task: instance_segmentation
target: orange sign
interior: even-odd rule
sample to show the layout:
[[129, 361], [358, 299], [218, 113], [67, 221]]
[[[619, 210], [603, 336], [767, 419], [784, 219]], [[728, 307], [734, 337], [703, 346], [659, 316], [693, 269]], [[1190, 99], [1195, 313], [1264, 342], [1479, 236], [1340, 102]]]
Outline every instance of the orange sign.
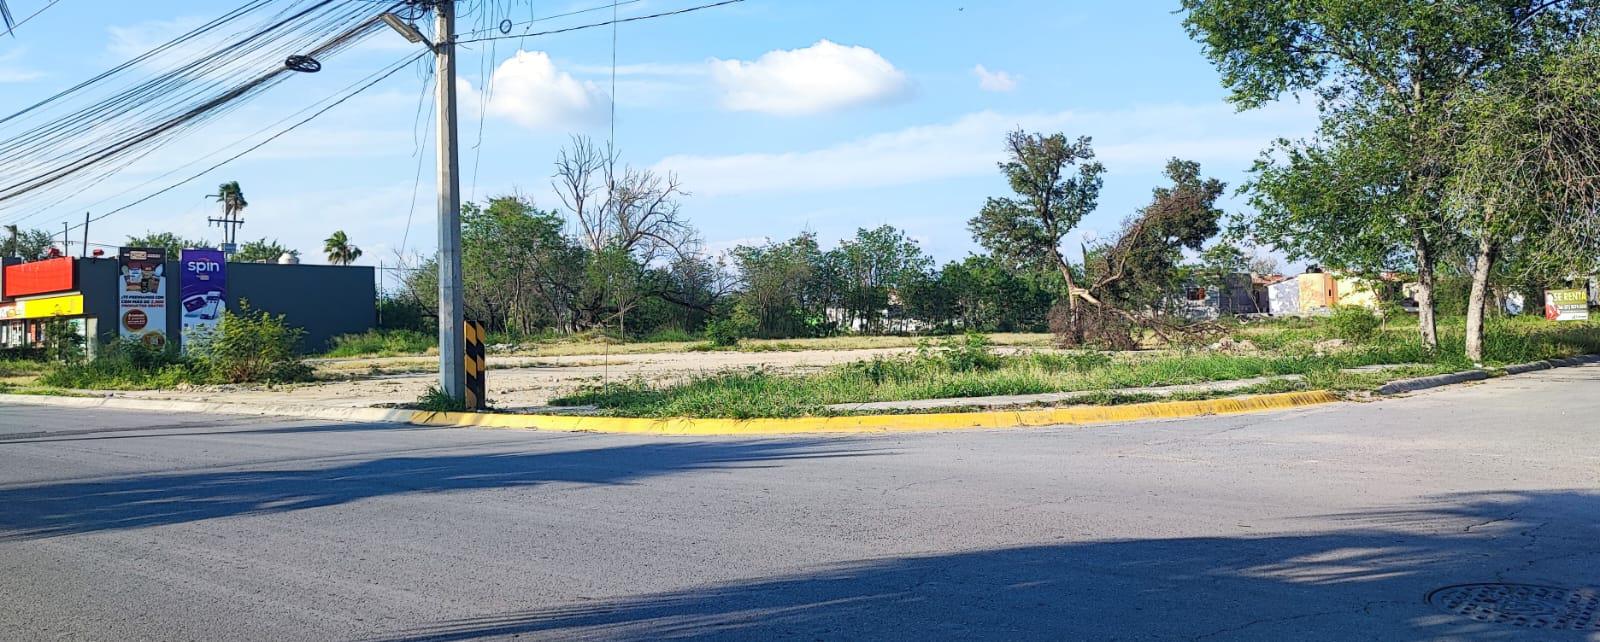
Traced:
[[75, 259], [68, 257], [64, 257], [5, 266], [4, 270], [3, 287], [4, 296], [8, 298], [68, 291], [73, 290]]

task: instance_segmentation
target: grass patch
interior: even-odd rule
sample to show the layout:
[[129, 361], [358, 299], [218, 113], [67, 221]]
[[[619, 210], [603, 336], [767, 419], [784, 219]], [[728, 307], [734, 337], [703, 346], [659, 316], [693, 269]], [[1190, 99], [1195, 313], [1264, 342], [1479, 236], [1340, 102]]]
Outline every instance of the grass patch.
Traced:
[[[713, 373], [660, 383], [638, 380], [588, 388], [552, 401], [554, 405], [594, 405], [604, 414], [619, 416], [758, 418], [833, 414], [825, 406], [852, 403], [1084, 391], [1189, 384], [1295, 374], [1307, 379], [1291, 389], [1369, 390], [1389, 381], [1472, 368], [1461, 352], [1465, 336], [1457, 319], [1441, 323], [1441, 349], [1435, 353], [1423, 349], [1414, 329], [1393, 318], [1373, 328], [1339, 334], [1367, 337], [1330, 348], [1325, 342], [1335, 333], [1326, 319], [1294, 320], [1241, 326], [1234, 331], [1264, 349], [1250, 353], [1227, 353], [1196, 350], [1164, 353], [1030, 352], [1007, 356], [991, 355], [987, 345], [974, 346], [958, 338], [911, 355], [883, 357], [832, 367], [813, 374], [781, 374], [759, 369]], [[1600, 322], [1555, 324], [1536, 319], [1495, 319], [1488, 327], [1485, 356], [1496, 365], [1600, 352]], [[1376, 372], [1346, 373], [1344, 369], [1381, 364], [1411, 364]]]
[[0, 378], [13, 377], [36, 376], [42, 374], [51, 368], [50, 364], [41, 361], [25, 359], [0, 359]]
[[420, 355], [430, 352], [437, 353], [437, 338], [434, 334], [411, 330], [370, 330], [364, 333], [342, 335], [334, 338], [331, 349], [321, 356], [329, 358], [382, 357]]

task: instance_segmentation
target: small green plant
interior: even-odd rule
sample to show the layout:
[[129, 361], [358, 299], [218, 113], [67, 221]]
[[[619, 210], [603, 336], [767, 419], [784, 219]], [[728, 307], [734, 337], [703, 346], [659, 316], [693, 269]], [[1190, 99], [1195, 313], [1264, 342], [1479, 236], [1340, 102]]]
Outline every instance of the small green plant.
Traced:
[[1096, 351], [1083, 351], [1081, 352], [1055, 353], [1035, 353], [1028, 356], [1029, 360], [1036, 366], [1048, 373], [1056, 373], [1073, 372], [1084, 373], [1108, 367], [1112, 364], [1113, 359], [1110, 355]]
[[997, 370], [1002, 364], [1002, 359], [993, 352], [992, 344], [987, 335], [970, 332], [960, 337], [944, 340], [932, 354], [949, 372], [979, 372]]
[[284, 315], [275, 315], [251, 308], [247, 301], [241, 301], [236, 312], [225, 312], [215, 332], [192, 347], [191, 352], [199, 356], [210, 370], [214, 380], [223, 383], [267, 382], [282, 383], [305, 381], [311, 378], [311, 368], [297, 358], [296, 349], [305, 331], [287, 325]]
[[1369, 340], [1376, 336], [1382, 327], [1382, 320], [1372, 311], [1364, 307], [1356, 306], [1337, 306], [1328, 319], [1329, 326], [1335, 336], [1339, 338], [1351, 341], [1362, 342]]
[[451, 396], [437, 386], [430, 386], [426, 392], [415, 402], [415, 407], [419, 410], [434, 412], [464, 412], [467, 408], [464, 400]]
[[44, 385], [67, 388], [98, 389], [151, 389], [170, 388], [182, 384], [202, 384], [208, 382], [209, 372], [202, 363], [179, 354], [171, 348], [154, 348], [137, 340], [121, 339], [104, 345], [93, 361], [67, 364], [45, 373], [39, 380]]

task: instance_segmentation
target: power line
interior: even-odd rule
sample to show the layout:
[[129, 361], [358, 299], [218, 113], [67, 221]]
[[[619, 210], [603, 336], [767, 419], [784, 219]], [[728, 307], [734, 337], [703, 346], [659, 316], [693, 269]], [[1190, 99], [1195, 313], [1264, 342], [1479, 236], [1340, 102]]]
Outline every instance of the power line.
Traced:
[[7, 30], [7, 35], [15, 35], [16, 29], [22, 26], [58, 3], [61, 0], [50, 0], [48, 3], [31, 14], [14, 23], [10, 24]]
[[[526, 21], [512, 23], [512, 27], [525, 26], [557, 19], [590, 13], [614, 8], [613, 4], [603, 4], [596, 6], [539, 17], [533, 17]], [[500, 29], [483, 28], [460, 34], [458, 36], [470, 36], [500, 31]], [[623, 0], [614, 4], [617, 6], [625, 6], [639, 3], [645, 0]], [[534, 5], [530, 1], [530, 8]], [[518, 34], [521, 36], [530, 34]]]
[[459, 44], [552, 35], [644, 20], [680, 15], [744, 2], [747, 0], [721, 0], [723, 1], [694, 6], [676, 10], [613, 20], [539, 32], [511, 35], [491, 36], [472, 39], [458, 40]]
[[390, 77], [429, 52], [424, 51], [405, 59], [360, 86], [355, 90], [341, 97], [288, 127], [249, 147], [180, 181], [148, 195], [92, 218], [90, 222], [98, 221], [142, 203], [197, 179], [291, 132], [369, 88]]

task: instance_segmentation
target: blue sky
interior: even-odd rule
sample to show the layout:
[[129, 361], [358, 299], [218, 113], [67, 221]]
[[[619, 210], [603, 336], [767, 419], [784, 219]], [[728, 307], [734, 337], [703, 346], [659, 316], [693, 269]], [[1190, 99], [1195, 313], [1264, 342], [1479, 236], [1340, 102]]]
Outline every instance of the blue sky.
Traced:
[[[1260, 150], [1275, 137], [1308, 135], [1316, 122], [1312, 105], [1287, 102], [1240, 114], [1226, 103], [1216, 73], [1184, 33], [1173, 2], [1064, 2], [1053, 0], [749, 0], [740, 4], [619, 27], [615, 141], [630, 164], [678, 173], [689, 192], [683, 208], [713, 250], [812, 230], [828, 245], [862, 227], [888, 223], [904, 229], [942, 262], [976, 251], [965, 224], [987, 197], [1007, 191], [997, 170], [1005, 131], [1016, 128], [1092, 136], [1108, 171], [1099, 209], [1082, 223], [1084, 234], [1105, 237], [1148, 199], [1168, 156], [1199, 160], [1206, 173], [1237, 185]], [[274, 237], [320, 263], [321, 239], [340, 228], [367, 251], [362, 264], [434, 251], [432, 150], [418, 147], [433, 134], [417, 117], [428, 70], [419, 64], [251, 155], [90, 227], [91, 241], [112, 244], [149, 229], [214, 240], [220, 235], [204, 221], [217, 207], [204, 197], [222, 181], [240, 180], [251, 203], [241, 238]], [[544, 207], [556, 207], [549, 180], [556, 151], [575, 133], [607, 138], [611, 95], [612, 30], [603, 28], [544, 37], [473, 44], [461, 50], [464, 195], [480, 199], [517, 190]], [[0, 43], [0, 113], [10, 113], [216, 16], [233, 3], [163, 0], [120, 3], [62, 0]], [[56, 208], [24, 211], [0, 209], [0, 221], [53, 229], [127, 202], [172, 182], [150, 182], [164, 172], [228, 144], [416, 50], [385, 30], [353, 50], [325, 62], [324, 73], [296, 77], [231, 115]], [[463, 20], [463, 31], [606, 4], [601, 0], [495, 0]], [[643, 0], [618, 9], [625, 17], [697, 5], [704, 0]], [[608, 10], [539, 23], [542, 29], [582, 24], [610, 17]], [[12, 0], [13, 13], [29, 15], [48, 0]], [[1246, 206], [1230, 195], [1230, 212]]]

